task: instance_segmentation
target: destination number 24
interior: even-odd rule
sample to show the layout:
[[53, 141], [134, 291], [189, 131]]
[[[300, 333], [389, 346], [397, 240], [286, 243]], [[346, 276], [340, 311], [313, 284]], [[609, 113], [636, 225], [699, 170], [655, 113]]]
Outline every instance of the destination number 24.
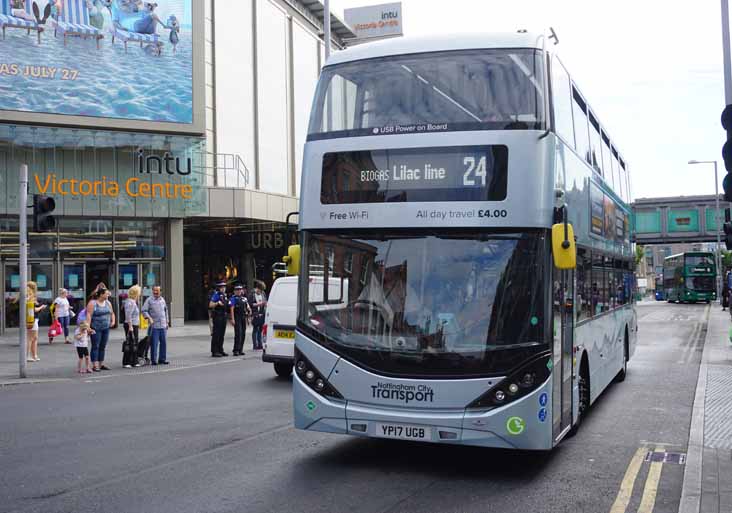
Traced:
[[[486, 156], [481, 156], [476, 165], [476, 159], [472, 156], [465, 156], [463, 162], [467, 167], [463, 177], [463, 186], [476, 186], [476, 179], [480, 179], [480, 185], [484, 187], [486, 186]], [[475, 178], [471, 177], [473, 174]]]

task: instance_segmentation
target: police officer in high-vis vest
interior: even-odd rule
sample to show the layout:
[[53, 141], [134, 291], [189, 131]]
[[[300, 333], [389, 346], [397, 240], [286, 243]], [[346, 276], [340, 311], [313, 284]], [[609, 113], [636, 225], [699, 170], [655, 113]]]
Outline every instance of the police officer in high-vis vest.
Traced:
[[234, 293], [229, 302], [230, 322], [235, 330], [233, 352], [233, 356], [241, 356], [245, 355], [243, 350], [246, 331], [246, 316], [251, 314], [251, 310], [248, 304], [248, 300], [246, 296], [243, 292], [244, 288], [241, 284], [234, 287]]
[[212, 295], [209, 302], [209, 307], [212, 311], [213, 319], [213, 328], [211, 342], [211, 351], [212, 357], [217, 357], [228, 356], [223, 347], [226, 327], [228, 306], [228, 300], [226, 292], [226, 282], [223, 281], [216, 284], [216, 290]]

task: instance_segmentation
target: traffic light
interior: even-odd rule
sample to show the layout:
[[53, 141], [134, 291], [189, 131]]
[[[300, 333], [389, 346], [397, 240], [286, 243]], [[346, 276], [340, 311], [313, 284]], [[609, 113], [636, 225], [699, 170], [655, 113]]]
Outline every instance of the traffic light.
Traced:
[[723, 224], [723, 228], [725, 239], [725, 243], [727, 250], [732, 250], [732, 222], [726, 222]]
[[55, 201], [52, 197], [35, 194], [33, 197], [33, 232], [46, 232], [56, 230], [56, 220], [52, 213], [55, 208]]
[[732, 202], [732, 118], [732, 104], [726, 106], [723, 111], [721, 117], [721, 122], [723, 127], [727, 133], [727, 139], [723, 146], [722, 153], [725, 168], [727, 172], [723, 180], [722, 185], [724, 193], [724, 201]]

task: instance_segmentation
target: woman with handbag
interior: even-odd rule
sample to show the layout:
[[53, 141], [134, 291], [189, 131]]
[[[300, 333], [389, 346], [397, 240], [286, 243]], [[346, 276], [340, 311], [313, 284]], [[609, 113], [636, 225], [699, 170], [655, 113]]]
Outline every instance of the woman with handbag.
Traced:
[[135, 285], [128, 290], [128, 295], [123, 304], [125, 315], [124, 328], [125, 336], [125, 340], [123, 344], [123, 368], [130, 368], [138, 366], [138, 350], [139, 336], [140, 312], [138, 304], [138, 300], [141, 292], [141, 286]]
[[[38, 336], [39, 326], [36, 314], [46, 308], [46, 305], [37, 305], [37, 287], [36, 283], [28, 280], [26, 290], [26, 322], [28, 346], [27, 347], [27, 362], [33, 362], [40, 361], [38, 354]], [[14, 300], [17, 302], [17, 298]]]
[[110, 369], [104, 365], [105, 351], [108, 340], [111, 327], [115, 325], [116, 321], [114, 312], [110, 301], [108, 300], [110, 293], [104, 286], [97, 287], [95, 296], [88, 304], [86, 310], [86, 318], [91, 327], [94, 332], [91, 337], [92, 344], [91, 353], [91, 358], [94, 372], [98, 372]]

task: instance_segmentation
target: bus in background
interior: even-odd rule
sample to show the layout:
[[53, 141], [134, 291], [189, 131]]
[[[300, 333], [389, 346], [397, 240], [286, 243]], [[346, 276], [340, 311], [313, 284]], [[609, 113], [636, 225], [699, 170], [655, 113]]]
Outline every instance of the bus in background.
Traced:
[[524, 33], [397, 39], [358, 46], [333, 54], [323, 68], [316, 92], [304, 155], [300, 214], [301, 284], [315, 271], [323, 276], [321, 292], [300, 286], [293, 386], [295, 426], [300, 429], [363, 436], [492, 447], [549, 450], [579, 425], [589, 406], [614, 379], [623, 380], [636, 342], [637, 321], [633, 300], [634, 279], [629, 220], [629, 184], [627, 166], [606, 130], [557, 57], [547, 53], [545, 36]]
[[717, 298], [716, 289], [716, 268], [714, 254], [710, 252], [688, 252], [665, 257], [663, 271], [664, 281], [663, 286], [667, 302], [686, 302], [695, 303], [699, 301], [705, 301], [709, 303]]

